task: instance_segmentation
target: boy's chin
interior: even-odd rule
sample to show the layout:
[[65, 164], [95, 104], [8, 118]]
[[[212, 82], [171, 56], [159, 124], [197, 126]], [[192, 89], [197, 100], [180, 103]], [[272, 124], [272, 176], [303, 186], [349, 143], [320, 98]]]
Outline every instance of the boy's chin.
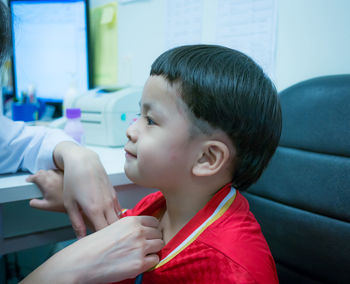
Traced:
[[150, 188], [158, 188], [158, 184], [155, 184], [155, 182], [154, 178], [150, 177], [146, 177], [146, 176], [139, 173], [135, 168], [135, 167], [129, 164], [125, 163], [124, 168], [125, 176], [126, 174], [127, 178], [135, 184], [141, 187]]
[[124, 168], [125, 176], [126, 174], [127, 178], [133, 182], [134, 182], [132, 172], [125, 164]]
[[137, 174], [130, 169], [126, 167], [124, 167], [124, 170], [125, 174], [129, 180], [133, 182], [134, 184], [141, 185], [140, 183], [140, 179]]

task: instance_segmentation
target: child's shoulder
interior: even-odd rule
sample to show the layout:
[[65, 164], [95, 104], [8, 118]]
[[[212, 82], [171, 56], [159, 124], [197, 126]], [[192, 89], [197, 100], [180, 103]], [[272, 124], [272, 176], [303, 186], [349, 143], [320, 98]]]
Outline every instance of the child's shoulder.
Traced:
[[253, 214], [250, 210], [248, 202], [244, 196], [239, 192], [237, 191], [236, 197], [233, 203], [223, 216], [210, 226], [205, 235], [204, 233], [202, 241], [221, 250], [234, 250], [236, 254], [238, 251], [243, 250], [243, 253], [247, 253], [247, 249], [254, 249], [254, 246], [264, 247], [269, 253], [269, 249], [266, 241], [263, 235], [259, 224]]
[[[199, 239], [199, 241], [231, 260], [231, 262], [254, 275], [254, 279], [259, 279], [269, 275], [273, 278], [277, 277], [275, 264], [268, 245], [263, 235], [259, 224], [249, 209], [249, 205], [244, 196], [237, 192], [235, 201], [231, 208], [217, 222], [213, 223]], [[274, 282], [265, 282], [268, 283], [276, 283]]]

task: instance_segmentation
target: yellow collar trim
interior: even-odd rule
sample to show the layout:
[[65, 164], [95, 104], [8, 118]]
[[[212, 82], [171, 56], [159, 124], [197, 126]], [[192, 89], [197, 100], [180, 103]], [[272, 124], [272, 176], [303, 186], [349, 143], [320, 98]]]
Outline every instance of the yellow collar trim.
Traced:
[[156, 265], [152, 270], [156, 269], [166, 264], [192, 243], [202, 232], [214, 222], [222, 216], [232, 204], [236, 196], [236, 192], [235, 188], [231, 187], [231, 190], [221, 202], [211, 216], [205, 221], [189, 236], [177, 247], [169, 254]]

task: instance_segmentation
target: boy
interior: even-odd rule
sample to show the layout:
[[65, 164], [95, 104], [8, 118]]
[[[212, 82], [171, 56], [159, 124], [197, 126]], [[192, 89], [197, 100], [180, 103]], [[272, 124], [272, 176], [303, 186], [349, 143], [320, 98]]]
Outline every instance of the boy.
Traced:
[[[127, 131], [125, 174], [135, 183], [145, 187], [156, 188], [161, 190], [146, 197], [138, 203], [133, 210], [127, 210], [123, 215], [150, 215], [158, 217], [166, 246], [159, 252], [160, 264], [137, 278], [136, 283], [274, 283], [278, 283], [275, 265], [267, 244], [245, 198], [237, 190], [244, 190], [258, 179], [277, 147], [281, 131], [281, 112], [275, 88], [260, 68], [250, 58], [239, 52], [225, 47], [209, 45], [194, 45], [175, 48], [162, 54], [152, 65], [150, 76], [145, 85], [141, 101], [141, 117]], [[127, 280], [121, 283], [135, 283], [136, 280]]]
[[248, 203], [236, 189], [243, 190], [256, 181], [269, 161], [277, 146], [281, 131], [281, 112], [275, 88], [260, 68], [250, 58], [239, 52], [219, 46], [195, 45], [175, 48], [164, 53], [153, 63], [150, 76], [145, 85], [141, 103], [141, 118], [127, 129], [128, 142], [125, 147], [126, 154], [125, 173], [134, 182], [142, 186], [157, 188], [161, 191], [146, 197], [132, 210], [125, 212], [125, 216], [142, 214], [157, 216], [160, 220], [160, 225], [166, 245], [160, 252], [161, 262], [152, 270], [143, 274], [143, 283], [278, 283], [273, 259], [255, 218], [249, 211]]

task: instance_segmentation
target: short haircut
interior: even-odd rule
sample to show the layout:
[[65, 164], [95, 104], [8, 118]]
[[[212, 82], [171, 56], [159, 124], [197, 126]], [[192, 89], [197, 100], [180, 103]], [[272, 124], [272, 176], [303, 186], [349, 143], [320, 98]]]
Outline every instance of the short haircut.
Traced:
[[0, 68], [4, 62], [9, 54], [11, 49], [11, 37], [10, 20], [10, 16], [8, 7], [4, 4], [2, 0], [0, 0]]
[[179, 84], [179, 95], [190, 111], [197, 122], [192, 120], [194, 124], [199, 125], [209, 124], [210, 128], [202, 127], [202, 131], [206, 133], [209, 128], [221, 129], [228, 135], [236, 149], [238, 155], [233, 159], [234, 167], [232, 178], [233, 186], [242, 191], [258, 180], [276, 149], [281, 135], [282, 117], [280, 105], [276, 89], [273, 83], [258, 65], [248, 56], [238, 51], [226, 47], [214, 45], [188, 45], [170, 49], [159, 56], [152, 65], [150, 75], [159, 75], [164, 77], [172, 86], [175, 82]]

